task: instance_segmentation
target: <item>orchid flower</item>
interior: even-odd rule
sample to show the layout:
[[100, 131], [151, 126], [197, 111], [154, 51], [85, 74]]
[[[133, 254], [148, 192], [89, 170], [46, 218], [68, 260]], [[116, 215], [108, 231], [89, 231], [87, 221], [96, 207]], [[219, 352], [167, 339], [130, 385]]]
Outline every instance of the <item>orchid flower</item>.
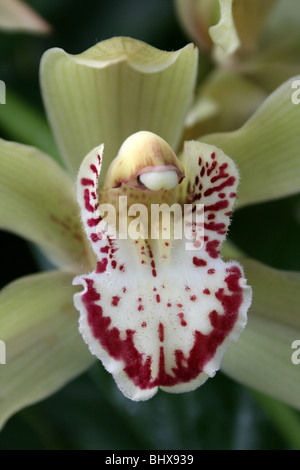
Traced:
[[[59, 48], [46, 51], [41, 63], [41, 86], [48, 117], [65, 163], [64, 169], [37, 148], [0, 140], [0, 224], [2, 228], [18, 234], [35, 243], [58, 269], [17, 280], [3, 289], [0, 299], [0, 331], [7, 350], [7, 360], [0, 370], [0, 417], [2, 425], [16, 411], [50, 395], [71, 379], [90, 367], [97, 356], [114, 376], [119, 387], [130, 398], [140, 400], [150, 398], [160, 387], [172, 393], [193, 390], [215, 373], [228, 346], [235, 341], [226, 352], [222, 361], [222, 370], [238, 380], [299, 408], [299, 373], [290, 359], [291, 342], [300, 334], [300, 321], [298, 308], [300, 275], [295, 273], [280, 272], [247, 258], [232, 245], [223, 245], [237, 190], [237, 207], [286, 196], [299, 190], [300, 161], [298, 157], [300, 114], [291, 100], [291, 79], [272, 94], [245, 126], [233, 133], [210, 135], [181, 144], [185, 118], [192, 101], [198, 63], [197, 49], [191, 44], [176, 52], [164, 52], [130, 38], [114, 38], [103, 42], [78, 55], [69, 55]], [[198, 204], [204, 204], [204, 236], [191, 240], [193, 250], [185, 250], [185, 239], [164, 238], [162, 228], [157, 239], [113, 238], [103, 230], [101, 204], [110, 204], [118, 210], [117, 200], [126, 195], [130, 205], [141, 201], [148, 209], [152, 204], [191, 204], [192, 217], [191, 228], [196, 229]], [[128, 230], [135, 214], [129, 213], [124, 222]], [[251, 300], [251, 289], [254, 294], [247, 325], [242, 334]], [[83, 339], [78, 331], [78, 310], [80, 314], [80, 329]], [[142, 219], [140, 227], [148, 228]]]
[[[225, 236], [237, 189], [238, 173], [233, 163], [216, 147], [189, 141], [184, 148], [184, 162], [182, 166], [167, 142], [151, 133], [142, 131], [129, 137], [123, 144], [118, 155], [108, 170], [104, 186], [99, 198], [95, 194], [103, 156], [102, 148], [94, 150], [84, 160], [79, 172], [78, 193], [84, 225], [98, 260], [97, 267], [92, 273], [75, 278], [74, 283], [84, 286], [84, 292], [75, 295], [75, 305], [81, 313], [80, 329], [91, 350], [114, 376], [119, 387], [127, 397], [137, 400], [148, 399], [156, 393], [159, 387], [170, 392], [192, 391], [214, 375], [229, 344], [238, 337], [246, 322], [246, 314], [251, 302], [251, 289], [247, 286], [240, 267], [236, 262], [224, 263], [219, 257], [219, 249]], [[156, 205], [173, 203], [190, 204], [190, 213], [198, 213], [197, 201], [201, 199], [205, 210], [204, 225], [207, 235], [203, 236], [204, 248], [200, 237], [195, 236], [188, 253], [182, 239], [172, 241], [172, 236], [163, 237], [166, 221], [164, 217], [158, 239], [145, 237], [130, 240], [112, 239], [100, 226], [103, 219], [99, 207], [110, 202], [117, 206], [117, 198], [126, 196], [131, 210], [137, 202], [146, 204], [149, 209]], [[199, 223], [196, 216], [191, 221], [183, 220], [184, 225], [190, 224], [197, 233]], [[141, 224], [150, 223], [153, 229], [153, 218], [145, 217]], [[184, 188], [177, 187], [185, 174], [186, 180]], [[134, 213], [128, 210], [129, 221]]]
[[255, 111], [271, 92], [291, 77], [299, 73], [300, 60], [299, 49], [299, 32], [300, 10], [298, 0], [267, 0], [262, 2], [258, 0], [174, 0], [179, 21], [188, 35], [211, 60], [215, 65], [205, 79], [199, 85], [193, 107], [187, 117], [186, 125], [188, 129], [186, 137], [195, 132], [198, 136], [217, 131], [227, 131], [238, 129]]
[[0, 29], [8, 31], [17, 31], [28, 32], [36, 34], [46, 34], [51, 30], [51, 26], [39, 15], [31, 8], [25, 3], [20, 0], [0, 0]]

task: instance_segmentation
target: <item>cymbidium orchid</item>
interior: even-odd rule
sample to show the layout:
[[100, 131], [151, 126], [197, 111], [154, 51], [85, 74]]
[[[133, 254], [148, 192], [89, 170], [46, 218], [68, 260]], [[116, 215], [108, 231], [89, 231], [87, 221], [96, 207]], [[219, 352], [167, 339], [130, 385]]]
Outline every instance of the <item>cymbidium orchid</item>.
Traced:
[[[97, 356], [114, 376], [124, 395], [136, 400], [150, 399], [159, 387], [171, 392], [191, 391], [215, 373], [228, 346], [237, 339], [246, 323], [246, 314], [251, 302], [251, 285], [254, 293], [248, 324], [238, 340], [226, 351], [222, 363], [223, 370], [240, 381], [299, 407], [299, 374], [290, 359], [291, 342], [300, 334], [299, 303], [299, 274], [279, 272], [245, 257], [231, 245], [224, 245], [223, 256], [220, 255], [237, 192], [237, 206], [282, 197], [299, 191], [299, 110], [291, 101], [291, 80], [283, 84], [241, 129], [233, 133], [210, 135], [181, 144], [185, 117], [192, 103], [197, 67], [197, 49], [191, 44], [176, 52], [163, 52], [141, 42], [127, 38], [115, 38], [100, 43], [76, 57], [56, 48], [46, 52], [41, 62], [41, 85], [49, 120], [66, 166], [65, 170], [38, 149], [0, 140], [0, 226], [35, 242], [59, 269], [18, 280], [2, 290], [0, 301], [0, 333], [7, 347], [7, 364], [1, 367], [0, 403], [2, 424], [17, 410], [49, 395], [90, 366]], [[204, 214], [204, 234], [191, 238], [192, 249], [186, 250], [186, 240], [164, 235], [164, 227], [159, 227], [159, 238], [151, 238], [151, 221], [140, 219], [140, 229], [149, 235], [144, 238], [112, 237], [103, 227], [101, 204], [112, 205], [119, 216], [119, 198], [127, 196], [128, 207], [141, 202], [148, 210], [154, 204], [189, 204], [192, 216], [189, 220], [190, 233], [197, 234], [197, 215]], [[128, 212], [125, 220], [126, 234], [136, 214]], [[80, 330], [85, 342], [78, 331], [78, 313], [73, 304], [80, 312]]]
[[200, 135], [209, 132], [234, 130], [240, 127], [266, 98], [268, 94], [289, 78], [299, 73], [300, 64], [299, 43], [299, 27], [300, 15], [299, 2], [295, 0], [268, 0], [264, 1], [254, 0], [175, 0], [179, 21], [189, 36], [212, 61], [215, 66], [199, 86], [193, 108], [189, 114], [186, 123], [190, 132], [196, 132]]

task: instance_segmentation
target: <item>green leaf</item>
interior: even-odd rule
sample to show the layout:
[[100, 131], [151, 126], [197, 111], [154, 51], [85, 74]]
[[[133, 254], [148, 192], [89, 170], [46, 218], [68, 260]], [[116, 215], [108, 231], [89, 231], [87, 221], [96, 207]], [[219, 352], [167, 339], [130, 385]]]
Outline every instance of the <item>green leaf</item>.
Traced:
[[92, 357], [85, 346], [77, 330], [77, 315], [73, 305], [73, 295], [75, 291], [71, 284], [73, 275], [65, 272], [53, 271], [19, 279], [6, 287], [0, 294], [0, 325], [1, 339], [4, 343], [6, 348], [6, 364], [0, 365], [0, 427], [15, 412], [52, 394], [70, 380], [89, 367], [93, 361]]
[[197, 49], [191, 44], [176, 52], [163, 52], [135, 39], [121, 37], [103, 41], [79, 55], [70, 55], [60, 49], [51, 49], [44, 54], [41, 64], [41, 82], [44, 99], [49, 118], [60, 149], [68, 167], [76, 175], [83, 157], [93, 148], [104, 142], [106, 157], [103, 170], [105, 174], [111, 160], [115, 157], [123, 141], [130, 135], [141, 130], [151, 131], [159, 135], [173, 147], [177, 146], [180, 139], [184, 117], [191, 102], [197, 71]]
[[237, 163], [241, 174], [241, 182], [238, 194], [238, 203], [241, 206], [276, 199], [299, 192], [300, 168], [299, 150], [300, 146], [300, 106], [293, 103], [292, 98], [297, 94], [297, 89], [292, 88], [293, 83], [300, 79], [299, 75], [286, 82], [268, 97], [262, 105], [243, 127], [236, 131], [202, 136], [200, 140], [218, 146]]
[[[194, 392], [183, 394], [169, 394], [159, 393], [152, 399], [146, 402], [136, 403], [127, 399], [116, 389], [113, 379], [97, 362], [88, 372], [65, 387], [54, 396], [24, 411], [10, 421], [0, 436], [0, 449], [40, 449], [42, 440], [44, 449], [115, 450], [144, 450], [204, 450], [287, 449], [287, 444], [272, 426], [265, 413], [262, 412], [246, 388], [242, 387], [221, 373]], [[93, 382], [88, 378], [92, 376]]]
[[247, 325], [238, 342], [233, 345], [224, 357], [222, 368], [228, 375], [240, 382], [262, 392], [270, 395], [282, 401], [299, 409], [300, 405], [300, 373], [299, 366], [292, 361], [292, 355], [295, 351], [292, 346], [293, 341], [300, 339], [300, 313], [299, 309], [300, 297], [300, 273], [279, 271], [268, 267], [255, 261], [241, 258], [240, 262], [244, 266], [246, 277], [253, 290], [253, 300], [249, 312]]
[[300, 417], [299, 412], [279, 401], [264, 394], [257, 392], [252, 391], [253, 395], [262, 408], [269, 416], [278, 430], [286, 439], [290, 444], [290, 448], [300, 450]]
[[[47, 255], [58, 265], [67, 265], [77, 269], [87, 262], [87, 251], [85, 239], [78, 216], [78, 210], [74, 195], [74, 189], [72, 180], [59, 165], [46, 155], [34, 148], [12, 142], [8, 142], [0, 139], [0, 228], [11, 231], [38, 244]], [[13, 252], [7, 257], [14, 263]]]

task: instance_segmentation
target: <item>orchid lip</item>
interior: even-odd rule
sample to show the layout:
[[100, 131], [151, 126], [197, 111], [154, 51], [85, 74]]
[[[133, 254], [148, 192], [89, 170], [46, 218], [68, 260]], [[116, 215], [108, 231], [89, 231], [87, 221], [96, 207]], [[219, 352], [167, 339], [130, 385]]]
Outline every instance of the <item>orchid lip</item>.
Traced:
[[[77, 181], [77, 195], [85, 230], [97, 259], [96, 267], [91, 273], [78, 276], [73, 281], [74, 285], [83, 285], [83, 291], [75, 293], [74, 304], [80, 313], [79, 330], [91, 351], [113, 375], [120, 389], [126, 397], [136, 401], [149, 399], [161, 388], [166, 391], [178, 393], [194, 390], [215, 374], [220, 367], [223, 355], [231, 343], [237, 340], [247, 321], [247, 311], [251, 302], [251, 288], [245, 285], [242, 268], [237, 262], [224, 262], [220, 255], [220, 249], [225, 238], [235, 198], [239, 175], [234, 163], [219, 148], [195, 141], [185, 143], [182, 163], [160, 138], [143, 132], [129, 137], [112, 163], [99, 200], [94, 189], [98, 187], [103, 155], [103, 144], [89, 153], [81, 165]], [[126, 214], [125, 221], [120, 216], [115, 234], [106, 230], [109, 220], [104, 225], [100, 205], [113, 202], [119, 215]], [[176, 229], [176, 209], [181, 209], [183, 204], [192, 204], [190, 221], [180, 219], [181, 235], [176, 237], [167, 230], [167, 223]], [[159, 196], [154, 190], [166, 179], [164, 189], [172, 187], [183, 175], [185, 170], [189, 180], [180, 193], [167, 192]], [[196, 232], [199, 227], [197, 203], [200, 199], [207, 210], [203, 212], [206, 234], [202, 241]], [[130, 197], [132, 212], [125, 212], [122, 205], [118, 208], [116, 195]], [[131, 188], [139, 180], [148, 187], [148, 194], [141, 194]], [[192, 240], [187, 248], [183, 231]], [[152, 209], [157, 209], [159, 225], [153, 216]], [[117, 182], [122, 188], [111, 192]], [[169, 209], [166, 219], [163, 208]], [[151, 219], [147, 217], [151, 208]], [[159, 236], [154, 236], [153, 228]]]

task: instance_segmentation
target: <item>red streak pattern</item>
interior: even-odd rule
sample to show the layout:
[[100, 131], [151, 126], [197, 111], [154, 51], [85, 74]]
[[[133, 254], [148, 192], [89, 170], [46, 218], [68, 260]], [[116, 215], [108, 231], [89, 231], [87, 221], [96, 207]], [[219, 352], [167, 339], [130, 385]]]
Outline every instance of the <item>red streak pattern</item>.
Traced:
[[[172, 386], [184, 382], [188, 382], [194, 379], [202, 372], [204, 367], [214, 356], [218, 347], [222, 344], [231, 331], [237, 319], [239, 309], [243, 299], [242, 290], [239, 284], [241, 273], [237, 266], [226, 269], [227, 275], [225, 279], [230, 294], [226, 294], [223, 288], [219, 289], [215, 295], [222, 307], [222, 316], [215, 310], [211, 311], [209, 315], [210, 322], [213, 328], [207, 336], [199, 331], [194, 331], [194, 342], [187, 356], [180, 348], [173, 351], [176, 365], [172, 370], [172, 375], [167, 373], [165, 367], [165, 361], [164, 346], [159, 347], [159, 370], [156, 377], [151, 377], [151, 365], [153, 360], [152, 356], [146, 356], [135, 347], [134, 340], [135, 331], [127, 328], [125, 339], [121, 339], [120, 330], [115, 327], [111, 327], [111, 318], [103, 313], [103, 309], [98, 303], [102, 298], [95, 288], [93, 280], [85, 278], [87, 289], [81, 298], [87, 312], [88, 322], [93, 335], [112, 358], [124, 362], [124, 370], [133, 383], [141, 389], [148, 389], [159, 386]], [[158, 327], [159, 341], [164, 342], [164, 329], [161, 322]]]
[[108, 261], [108, 259], [107, 258], [104, 258], [100, 261], [98, 261], [96, 271], [96, 273], [101, 273], [105, 272], [107, 267]]
[[[197, 201], [204, 202], [204, 228], [208, 231], [204, 237], [205, 247], [200, 258], [191, 254], [188, 258], [190, 267], [200, 280], [207, 275], [207, 282], [191, 290], [184, 279], [182, 285], [190, 293], [186, 294], [191, 310], [187, 309], [183, 298], [174, 298], [162, 290], [165, 286], [160, 280], [159, 261], [147, 240], [140, 248], [141, 261], [152, 274], [155, 294], [151, 294], [152, 305], [151, 316], [147, 317], [149, 306], [138, 291], [134, 308], [139, 313], [138, 326], [133, 326], [128, 317], [128, 327], [120, 328], [118, 321], [126, 302], [121, 300], [122, 294], [112, 286], [107, 294], [105, 276], [98, 276], [97, 281], [86, 277], [81, 278], [86, 287], [81, 299], [85, 310], [90, 331], [101, 347], [113, 359], [124, 365], [124, 371], [135, 386], [142, 390], [151, 389], [158, 386], [174, 386], [181, 383], [187, 383], [197, 378], [215, 355], [218, 349], [230, 334], [237, 320], [243, 298], [242, 289], [239, 284], [242, 274], [237, 266], [227, 268], [220, 287], [213, 288], [215, 270], [209, 266], [218, 266], [212, 260], [218, 258], [220, 246], [226, 233], [235, 194], [236, 179], [231, 171], [230, 164], [224, 163], [219, 165], [215, 151], [208, 162], [199, 157], [198, 162], [199, 166], [194, 173], [194, 180], [188, 183], [189, 202], [193, 204], [192, 213], [197, 215]], [[109, 237], [105, 238], [100, 229], [95, 228], [102, 219], [99, 211], [96, 191], [100, 169], [94, 162], [80, 181], [82, 194], [81, 205], [84, 211], [86, 229], [99, 260], [96, 269], [97, 274], [109, 273], [116, 277], [125, 271], [125, 263], [115, 254], [121, 247]], [[194, 323], [190, 321], [190, 312], [201, 315], [201, 305], [198, 312], [196, 301], [201, 302], [201, 291], [215, 303], [203, 302], [204, 314], [210, 323], [212, 329], [207, 335], [198, 330], [187, 331], [193, 328]], [[175, 315], [178, 329], [183, 327], [187, 333], [192, 333], [190, 343], [180, 345], [181, 338], [172, 349], [172, 339], [169, 327], [168, 315]], [[147, 334], [154, 334], [155, 338], [152, 347], [157, 350], [146, 353], [143, 345], [137, 346], [140, 342], [135, 341], [141, 328], [147, 328]], [[197, 225], [193, 218], [191, 225], [194, 233]], [[104, 311], [104, 297], [108, 295], [108, 300], [105, 304], [109, 306]], [[201, 246], [200, 241], [194, 241], [194, 249]], [[145, 318], [151, 318], [151, 325], [146, 325]], [[121, 290], [126, 293], [126, 287]], [[101, 160], [98, 155], [99, 166]]]
[[120, 299], [120, 297], [118, 296], [113, 296], [112, 301], [112, 305], [116, 307], [118, 306]]
[[219, 254], [218, 247], [220, 244], [221, 243], [217, 240], [212, 240], [206, 243], [206, 250], [210, 257], [214, 259], [218, 258]]
[[203, 267], [207, 265], [207, 262], [206, 261], [195, 256], [194, 258], [193, 256], [193, 264], [197, 267]]
[[226, 187], [228, 186], [232, 186], [235, 182], [235, 177], [231, 176], [226, 181], [222, 183], [218, 186], [209, 188], [204, 192], [204, 196], [210, 196], [213, 192], [220, 191]]
[[158, 334], [160, 342], [163, 342], [164, 340], [164, 327], [162, 323], [159, 323], [158, 332]]
[[82, 178], [81, 180], [81, 184], [84, 186], [94, 186], [94, 181], [92, 179], [86, 178]]

